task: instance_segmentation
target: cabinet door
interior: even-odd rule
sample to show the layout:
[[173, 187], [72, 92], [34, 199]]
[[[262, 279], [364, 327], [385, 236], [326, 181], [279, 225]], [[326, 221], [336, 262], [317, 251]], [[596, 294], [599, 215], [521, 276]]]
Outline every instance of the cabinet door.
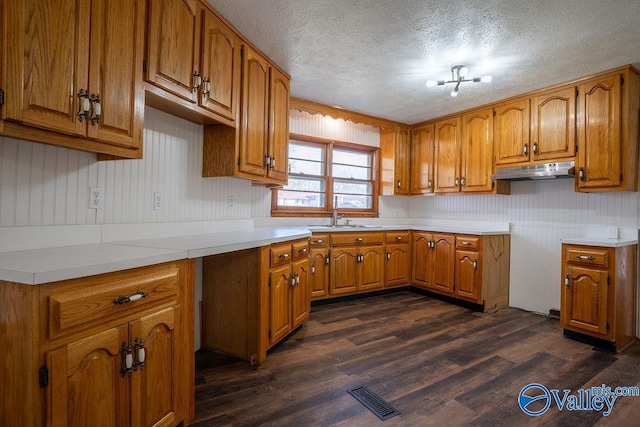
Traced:
[[[130, 342], [132, 346], [134, 365], [134, 371], [131, 377], [132, 381], [132, 425], [139, 426], [166, 426], [175, 425], [179, 420], [176, 413], [178, 396], [177, 387], [178, 382], [176, 376], [180, 370], [177, 365], [178, 357], [177, 338], [175, 334], [176, 324], [179, 318], [179, 307], [169, 307], [158, 312], [144, 317], [131, 324]], [[143, 366], [137, 365], [143, 361]]]
[[568, 276], [568, 283], [563, 283], [561, 298], [561, 323], [563, 327], [599, 335], [603, 338], [608, 338], [607, 324], [608, 320], [608, 274], [606, 270], [602, 270], [567, 266], [565, 271]]
[[5, 61], [6, 71], [5, 103], [2, 108], [2, 118], [16, 121], [33, 126], [69, 134], [86, 136], [86, 122], [80, 122], [77, 114], [79, 105], [78, 94], [81, 89], [88, 90], [88, 84], [90, 17], [90, 2], [78, 0], [43, 1], [39, 0], [26, 0], [22, 1], [5, 1], [3, 22], [6, 26], [12, 42], [5, 40], [7, 57]]
[[358, 263], [357, 261], [359, 252], [359, 248], [341, 248], [337, 249], [333, 248], [331, 252], [330, 283], [329, 281], [330, 295], [353, 292], [357, 290], [357, 271]]
[[309, 281], [309, 285], [311, 294], [311, 298], [320, 298], [328, 296], [329, 288], [329, 250], [325, 248], [326, 249], [312, 249], [311, 253]]
[[575, 115], [576, 93], [575, 86], [565, 89], [541, 95], [533, 98], [531, 106], [531, 150], [532, 160], [543, 160], [569, 158], [575, 156]]
[[579, 85], [577, 130], [578, 146], [578, 156], [576, 168], [579, 174], [577, 185], [579, 189], [585, 189], [601, 187], [612, 187], [620, 185], [621, 181], [621, 124], [621, 80], [619, 75], [609, 77]]
[[295, 328], [304, 322], [308, 318], [310, 309], [309, 264], [309, 259], [307, 258], [292, 263], [292, 271], [296, 278], [296, 286], [292, 288], [291, 297], [292, 319], [292, 328]]
[[268, 170], [268, 177], [284, 183], [288, 181], [288, 149], [289, 127], [289, 109], [290, 91], [289, 87], [290, 83], [289, 78], [275, 68], [270, 68], [270, 75], [269, 119], [269, 129], [268, 152], [271, 158]]
[[427, 287], [432, 283], [433, 273], [433, 267], [432, 260], [433, 254], [429, 244], [433, 239], [433, 235], [426, 233], [413, 233], [412, 258], [412, 275], [411, 280], [413, 285], [423, 287]]
[[481, 303], [481, 292], [482, 288], [481, 279], [481, 264], [479, 258], [479, 253], [475, 251], [471, 251], [457, 250], [455, 254], [456, 255], [455, 266], [455, 280], [454, 295], [459, 298], [467, 300], [476, 303]]
[[411, 144], [411, 169], [410, 190], [411, 194], [433, 193], [434, 144], [435, 136], [435, 124], [429, 124], [429, 125], [413, 130]]
[[521, 99], [509, 103], [500, 105], [495, 108], [494, 135], [495, 165], [519, 163], [529, 161], [530, 147], [529, 148], [530, 126], [530, 103], [529, 99]]
[[455, 246], [455, 236], [434, 234], [433, 237], [435, 247], [434, 249], [433, 270], [434, 268], [433, 279], [430, 288], [442, 293], [449, 294], [453, 294], [454, 278]]
[[440, 121], [435, 124], [435, 169], [434, 173], [435, 183], [435, 192], [439, 193], [456, 192], [460, 192], [460, 158], [459, 160], [461, 137], [461, 120], [459, 116], [451, 119]]
[[463, 192], [490, 192], [492, 189], [492, 183], [491, 176], [493, 168], [493, 108], [482, 110], [462, 116], [462, 141], [460, 153], [461, 157], [461, 162], [460, 183]]
[[385, 286], [407, 285], [409, 282], [409, 271], [410, 261], [409, 244], [395, 244], [393, 245], [386, 245], [385, 278]]
[[197, 89], [195, 85], [194, 74], [197, 70], [197, 62], [196, 47], [200, 43], [197, 39], [197, 0], [148, 0], [147, 9], [146, 61], [147, 63], [146, 80], [183, 99], [195, 103], [197, 99]]
[[269, 110], [268, 106], [269, 92], [269, 66], [266, 59], [245, 44], [243, 48], [242, 76], [242, 100], [240, 132], [240, 158], [238, 164], [239, 171], [259, 177], [265, 176], [268, 134], [268, 120]]
[[395, 140], [394, 172], [395, 174], [395, 187], [394, 194], [401, 195], [406, 195], [410, 194], [410, 137], [409, 128], [403, 127], [398, 127], [396, 131]]
[[361, 260], [358, 269], [359, 277], [358, 290], [370, 290], [379, 289], [384, 286], [384, 251], [382, 246], [372, 246], [368, 247], [362, 247], [359, 251]]
[[269, 340], [269, 344], [272, 345], [287, 335], [291, 329], [291, 304], [290, 300], [291, 278], [291, 267], [288, 263], [287, 265], [270, 270], [269, 287], [269, 329], [270, 333]]
[[230, 120], [235, 120], [239, 95], [240, 77], [240, 54], [241, 46], [237, 35], [206, 7], [200, 6], [202, 11], [201, 60], [202, 87], [200, 91], [199, 105], [205, 109]]
[[122, 359], [120, 352], [122, 344], [128, 343], [128, 330], [126, 325], [106, 330], [47, 353], [47, 365], [50, 369], [50, 383], [47, 389], [48, 408], [47, 412], [48, 426], [104, 426], [129, 425], [129, 407], [130, 403], [129, 388], [130, 377], [120, 375]]
[[141, 127], [144, 104], [144, 94], [139, 86], [140, 51], [137, 47], [142, 46], [143, 22], [140, 18], [141, 12], [138, 4], [144, 0], [92, 0], [91, 33], [89, 81], [89, 95], [99, 95], [101, 111], [98, 124], [89, 120], [87, 136], [125, 147], [139, 148], [141, 141]]

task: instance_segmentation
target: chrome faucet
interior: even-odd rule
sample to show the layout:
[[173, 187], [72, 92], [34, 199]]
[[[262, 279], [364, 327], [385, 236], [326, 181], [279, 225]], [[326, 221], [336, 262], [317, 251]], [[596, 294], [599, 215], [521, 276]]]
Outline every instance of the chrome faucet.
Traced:
[[338, 212], [336, 208], [334, 208], [332, 216], [332, 222], [331, 226], [335, 227], [338, 226], [338, 220], [342, 218], [343, 216], [340, 214]]

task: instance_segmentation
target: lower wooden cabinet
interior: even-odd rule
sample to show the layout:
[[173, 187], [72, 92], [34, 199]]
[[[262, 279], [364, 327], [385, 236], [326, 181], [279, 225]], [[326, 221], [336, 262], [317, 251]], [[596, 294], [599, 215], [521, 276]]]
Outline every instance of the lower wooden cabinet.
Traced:
[[311, 249], [310, 263], [309, 286], [311, 290], [311, 299], [318, 299], [326, 297], [329, 295], [329, 267], [330, 261], [328, 248], [312, 248]]
[[194, 416], [193, 295], [193, 263], [187, 260], [119, 272], [35, 286], [0, 283], [2, 298], [11, 296], [12, 304], [31, 308], [33, 312], [14, 313], [9, 327], [0, 330], [3, 345], [10, 350], [1, 355], [4, 385], [10, 387], [9, 401], [2, 401], [11, 411], [0, 410], [0, 425], [47, 425], [56, 426], [79, 425], [153, 425], [172, 426], [188, 423]]
[[203, 347], [247, 360], [254, 364], [260, 364], [265, 360], [267, 350], [285, 337], [307, 319], [309, 314], [311, 291], [309, 277], [310, 264], [309, 255], [309, 239], [305, 239], [273, 244], [268, 246], [211, 256], [203, 257], [203, 304], [204, 308]]
[[561, 326], [567, 330], [587, 335], [610, 342], [619, 350], [634, 340], [636, 333], [636, 261], [637, 245], [617, 247], [586, 246], [563, 244], [562, 249], [563, 253], [561, 299]]
[[485, 310], [490, 310], [508, 305], [509, 291], [510, 235], [495, 235], [479, 236], [444, 234], [419, 231], [413, 231], [412, 268], [412, 284], [417, 287], [474, 303], [483, 305]]
[[411, 259], [409, 231], [401, 231], [399, 232], [387, 232], [385, 235], [385, 246], [384, 283], [385, 287], [406, 286], [410, 281], [410, 265]]
[[379, 232], [363, 232], [359, 233], [345, 232], [331, 234], [330, 239], [331, 244], [329, 292], [331, 296], [381, 289], [384, 287], [384, 268], [383, 259], [385, 258], [383, 245], [384, 241], [384, 234]]

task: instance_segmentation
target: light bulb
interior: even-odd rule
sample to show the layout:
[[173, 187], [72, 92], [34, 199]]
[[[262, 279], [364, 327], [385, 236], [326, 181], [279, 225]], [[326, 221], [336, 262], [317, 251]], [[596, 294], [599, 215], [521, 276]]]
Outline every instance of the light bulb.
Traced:
[[457, 86], [452, 90], [451, 95], [452, 97], [456, 97], [458, 94], [458, 88]]
[[461, 77], [465, 77], [467, 75], [468, 71], [467, 67], [464, 67], [464, 66], [459, 69], [459, 76]]
[[492, 76], [488, 75], [486, 76], [482, 76], [480, 80], [483, 83], [488, 83], [492, 82]]
[[437, 81], [433, 80], [428, 80], [426, 83], [426, 87], [430, 87], [428, 88], [435, 87], [437, 85]]

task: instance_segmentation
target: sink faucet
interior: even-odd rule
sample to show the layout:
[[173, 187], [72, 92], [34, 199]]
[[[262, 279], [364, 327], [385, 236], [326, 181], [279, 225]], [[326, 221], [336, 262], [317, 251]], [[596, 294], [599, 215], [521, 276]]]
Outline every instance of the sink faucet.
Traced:
[[342, 218], [343, 216], [340, 214], [338, 212], [336, 208], [334, 208], [332, 216], [332, 223], [331, 225], [335, 227], [336, 226], [338, 226], [338, 220]]

